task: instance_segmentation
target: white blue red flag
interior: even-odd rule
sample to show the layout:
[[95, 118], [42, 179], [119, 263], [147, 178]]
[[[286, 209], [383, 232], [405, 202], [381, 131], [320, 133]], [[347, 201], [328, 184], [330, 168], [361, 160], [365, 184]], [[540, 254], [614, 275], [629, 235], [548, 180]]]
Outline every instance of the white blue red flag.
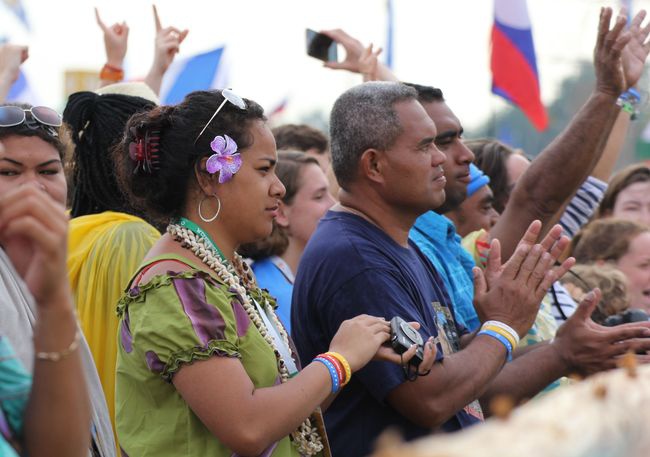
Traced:
[[167, 105], [180, 103], [188, 93], [198, 90], [207, 90], [226, 87], [226, 73], [223, 68], [222, 59], [223, 61], [224, 46], [190, 57], [175, 60], [167, 71], [163, 80], [160, 94], [160, 98], [163, 104]]
[[495, 19], [492, 31], [491, 67], [493, 78], [492, 91], [519, 107], [538, 130], [544, 130], [548, 125], [548, 117], [540, 97], [540, 89], [536, 58], [526, 0], [495, 0]]

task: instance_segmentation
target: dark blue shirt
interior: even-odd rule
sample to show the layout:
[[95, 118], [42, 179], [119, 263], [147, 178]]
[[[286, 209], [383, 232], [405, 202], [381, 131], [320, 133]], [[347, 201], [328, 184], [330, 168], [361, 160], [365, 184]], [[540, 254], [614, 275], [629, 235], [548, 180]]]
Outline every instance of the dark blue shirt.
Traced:
[[[458, 350], [459, 336], [467, 330], [456, 326], [450, 301], [441, 279], [428, 260], [411, 241], [409, 248], [401, 247], [379, 228], [356, 215], [344, 212], [329, 211], [321, 221], [304, 252], [294, 287], [292, 303], [292, 334], [304, 367], [319, 353], [326, 352], [334, 335], [343, 321], [364, 313], [389, 319], [395, 316], [422, 324], [420, 332], [425, 339], [432, 335], [438, 338], [438, 360]], [[356, 373], [326, 412], [325, 419], [334, 456], [364, 456], [370, 453], [375, 439], [388, 427], [398, 428], [407, 440], [429, 434], [431, 430], [416, 425], [385, 402], [386, 396], [394, 389], [406, 381], [401, 367], [387, 362], [372, 362]], [[458, 430], [481, 420], [463, 409], [441, 427], [446, 431]]]

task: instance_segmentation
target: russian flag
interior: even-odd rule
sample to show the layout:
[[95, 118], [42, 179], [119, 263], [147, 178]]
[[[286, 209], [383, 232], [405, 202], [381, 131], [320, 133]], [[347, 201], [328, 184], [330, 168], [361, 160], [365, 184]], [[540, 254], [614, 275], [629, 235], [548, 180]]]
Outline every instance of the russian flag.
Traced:
[[495, 0], [495, 20], [492, 30], [491, 68], [493, 76], [492, 92], [503, 97], [520, 108], [538, 130], [544, 130], [548, 125], [548, 118], [545, 108], [541, 102], [539, 81], [534, 47], [526, 0]]
[[198, 90], [206, 90], [225, 87], [226, 83], [226, 73], [223, 69], [222, 60], [223, 60], [224, 46], [197, 55], [182, 59], [178, 59], [174, 61], [166, 73], [161, 86], [160, 98], [163, 104], [167, 105], [180, 103], [188, 93]]

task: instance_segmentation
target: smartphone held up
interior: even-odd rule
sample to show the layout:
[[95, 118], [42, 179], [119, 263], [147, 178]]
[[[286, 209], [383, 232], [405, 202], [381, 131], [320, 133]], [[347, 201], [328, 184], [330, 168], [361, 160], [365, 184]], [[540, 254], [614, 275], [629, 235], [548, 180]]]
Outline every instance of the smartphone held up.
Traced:
[[334, 62], [338, 60], [337, 48], [337, 44], [333, 39], [326, 35], [315, 31], [311, 29], [306, 29], [306, 38], [307, 54], [313, 57], [326, 62]]

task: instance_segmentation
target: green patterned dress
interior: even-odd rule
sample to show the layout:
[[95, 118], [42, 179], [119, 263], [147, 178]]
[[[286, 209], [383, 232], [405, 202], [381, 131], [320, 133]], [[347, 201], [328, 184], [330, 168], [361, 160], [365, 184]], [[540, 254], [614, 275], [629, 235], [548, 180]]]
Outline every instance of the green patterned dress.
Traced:
[[[235, 455], [207, 429], [176, 390], [171, 380], [182, 365], [214, 357], [238, 357], [256, 389], [281, 384], [274, 352], [250, 320], [237, 294], [220, 281], [179, 256], [166, 255], [152, 260], [141, 267], [140, 271], [154, 262], [173, 259], [192, 267], [190, 271], [172, 272], [158, 276], [127, 291], [118, 303], [118, 314], [120, 318], [116, 384], [116, 412], [117, 432], [123, 455], [132, 457], [165, 456], [230, 457]], [[270, 446], [262, 455], [277, 457], [299, 456], [298, 450], [291, 444], [288, 436]], [[233, 414], [227, 410], [222, 414]]]

